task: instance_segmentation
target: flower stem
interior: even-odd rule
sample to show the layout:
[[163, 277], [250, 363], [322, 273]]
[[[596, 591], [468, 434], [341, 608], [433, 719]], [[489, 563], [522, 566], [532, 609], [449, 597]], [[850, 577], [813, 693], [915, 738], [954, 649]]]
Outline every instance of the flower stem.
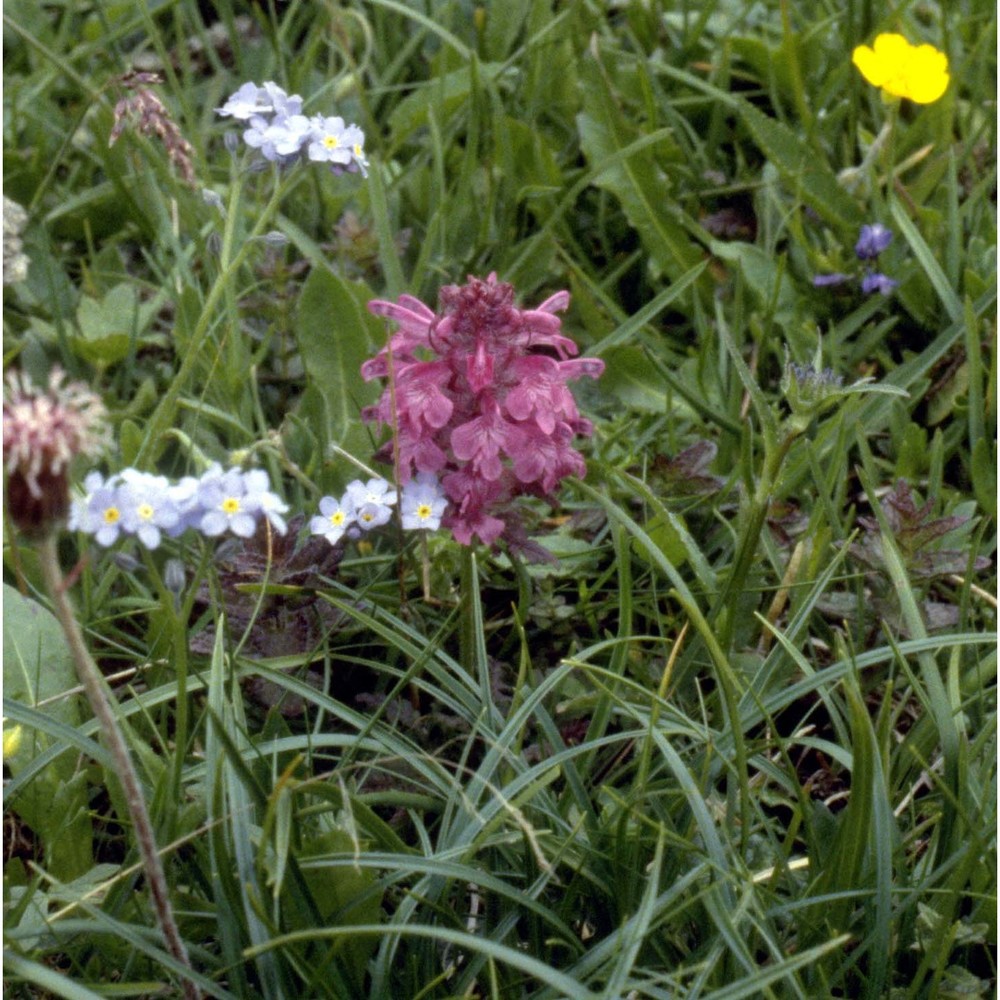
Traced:
[[[39, 564], [42, 575], [53, 602], [54, 611], [66, 637], [79, 679], [100, 727], [103, 739], [114, 761], [117, 776], [120, 781], [138, 844], [141, 859], [152, 897], [154, 911], [168, 949], [177, 961], [187, 968], [193, 970], [173, 914], [166, 880], [139, 780], [121, 729], [115, 717], [111, 695], [99, 670], [86, 647], [81, 630], [66, 593], [66, 587], [57, 556], [55, 535], [50, 533], [39, 544]], [[194, 981], [184, 978], [184, 1000], [199, 1000], [201, 994]]]
[[145, 436], [134, 463], [140, 468], [142, 460], [155, 450], [161, 437], [175, 422], [177, 405], [182, 391], [190, 380], [196, 367], [204, 362], [203, 350], [218, 303], [226, 295], [230, 285], [254, 245], [254, 240], [262, 234], [283, 197], [290, 191], [301, 175], [292, 174], [276, 186], [273, 194], [238, 250], [234, 252], [236, 218], [238, 213], [239, 186], [234, 182], [224, 230], [218, 275], [203, 304], [200, 316], [191, 334], [178, 370], [149, 419]]

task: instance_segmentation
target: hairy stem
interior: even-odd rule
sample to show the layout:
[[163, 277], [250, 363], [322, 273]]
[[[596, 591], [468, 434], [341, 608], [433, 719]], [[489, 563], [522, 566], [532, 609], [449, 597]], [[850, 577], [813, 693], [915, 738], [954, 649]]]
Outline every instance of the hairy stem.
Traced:
[[[66, 593], [66, 585], [58, 560], [55, 535], [49, 534], [39, 545], [40, 568], [47, 588], [52, 598], [55, 613], [65, 634], [80, 682], [86, 694], [106, 745], [112, 756], [135, 833], [143, 866], [152, 897], [154, 912], [169, 951], [185, 968], [192, 968], [172, 911], [168, 888], [138, 776], [112, 706], [113, 695], [108, 691], [103, 677], [85, 645], [82, 633]], [[201, 993], [192, 980], [184, 979], [184, 1000], [199, 1000]]]

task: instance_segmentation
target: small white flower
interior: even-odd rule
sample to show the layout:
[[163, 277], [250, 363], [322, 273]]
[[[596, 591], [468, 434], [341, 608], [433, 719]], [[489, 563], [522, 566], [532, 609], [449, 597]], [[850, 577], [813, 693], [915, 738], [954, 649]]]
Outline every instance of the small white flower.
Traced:
[[256, 115], [273, 113], [274, 107], [272, 99], [264, 88], [258, 87], [255, 83], [247, 82], [228, 98], [223, 106], [215, 109], [216, 113], [224, 117], [232, 117], [238, 120], [247, 120]]
[[365, 138], [363, 130], [355, 124], [351, 124], [345, 129], [342, 138], [343, 143], [348, 146], [351, 152], [352, 165], [356, 166], [363, 176], [367, 177], [368, 162], [364, 153], [364, 146]]
[[440, 527], [440, 523], [448, 502], [443, 490], [436, 477], [431, 473], [419, 473], [415, 478], [403, 486], [400, 504], [402, 527], [408, 530], [420, 529], [435, 530]]
[[83, 485], [84, 496], [74, 498], [71, 502], [68, 520], [68, 529], [93, 534], [99, 526], [93, 519], [90, 507], [93, 496], [100, 489], [106, 485], [103, 475], [98, 471], [92, 471], [85, 477]]
[[346, 496], [342, 501], [330, 496], [325, 496], [319, 502], [320, 515], [312, 517], [310, 521], [310, 533], [323, 535], [331, 545], [338, 542], [351, 525], [355, 524], [355, 509]]
[[171, 498], [169, 481], [165, 477], [139, 472], [133, 469], [126, 469], [121, 474], [122, 484], [118, 491], [118, 496], [123, 530], [138, 537], [141, 543], [149, 549], [157, 548], [162, 537], [161, 532], [174, 529], [180, 520], [179, 513]]
[[260, 511], [279, 534], [285, 534], [287, 526], [281, 515], [289, 511], [289, 506], [270, 490], [270, 484], [267, 472], [256, 468], [245, 473], [243, 477], [246, 491], [245, 501], [247, 505]]
[[289, 95], [272, 81], [264, 82], [261, 88], [275, 113], [280, 116], [285, 117], [297, 116], [301, 114], [303, 99], [298, 95]]
[[344, 120], [340, 116], [326, 117], [319, 115], [312, 117], [312, 133], [307, 152], [309, 160], [317, 162], [327, 162], [346, 166], [352, 162], [353, 156]]
[[121, 504], [118, 495], [118, 489], [114, 484], [116, 477], [112, 477], [108, 482], [94, 491], [89, 500], [84, 522], [99, 544], [106, 547], [114, 543], [123, 529]]
[[256, 527], [256, 518], [259, 508], [248, 503], [246, 483], [239, 469], [231, 469], [220, 476], [216, 473], [203, 478], [198, 491], [198, 500], [203, 512], [198, 528], [209, 538], [223, 534], [227, 529], [239, 537], [248, 538], [253, 535]]

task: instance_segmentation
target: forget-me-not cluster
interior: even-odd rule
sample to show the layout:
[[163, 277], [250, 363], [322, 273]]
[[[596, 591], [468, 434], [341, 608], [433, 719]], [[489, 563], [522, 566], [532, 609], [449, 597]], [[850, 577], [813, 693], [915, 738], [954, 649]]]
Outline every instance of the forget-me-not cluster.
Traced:
[[289, 95], [275, 83], [269, 81], [260, 86], [252, 82], [245, 83], [216, 111], [219, 115], [248, 123], [242, 137], [247, 145], [258, 150], [269, 161], [286, 164], [303, 155], [310, 161], [328, 163], [335, 173], [360, 171], [366, 177], [368, 164], [364, 151], [364, 131], [355, 124], [347, 124], [340, 116], [306, 115], [302, 113], [303, 98], [298, 95]]

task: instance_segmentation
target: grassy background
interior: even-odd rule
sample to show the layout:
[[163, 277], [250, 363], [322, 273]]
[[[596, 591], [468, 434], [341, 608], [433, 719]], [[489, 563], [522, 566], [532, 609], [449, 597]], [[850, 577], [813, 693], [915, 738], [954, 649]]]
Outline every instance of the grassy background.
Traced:
[[[40, 375], [56, 362], [98, 388], [114, 417], [116, 448], [105, 469], [134, 464], [177, 476], [233, 455], [265, 467], [294, 510], [305, 512], [358, 473], [344, 452], [367, 464], [377, 444], [357, 416], [378, 389], [359, 384], [357, 368], [386, 335], [363, 305], [407, 291], [434, 305], [439, 287], [495, 270], [529, 307], [562, 287], [574, 296], [564, 328], [608, 370], [576, 395], [596, 425], [585, 482], [565, 486], [559, 511], [538, 508], [534, 526], [559, 563], [536, 567], [432, 537], [428, 554], [432, 601], [421, 599], [421, 550], [389, 533], [338, 558], [322, 544], [300, 552], [192, 542], [106, 552], [66, 538], [66, 566], [88, 552], [74, 595], [93, 650], [115, 682], [165, 857], [178, 917], [206, 995], [218, 997], [992, 997], [996, 980], [996, 446], [996, 9], [990, 4], [773, 3], [507, 3], [51, 4], [4, 4], [4, 192], [28, 208], [29, 278], [4, 294], [4, 361]], [[10, 996], [174, 996], [178, 978], [150, 921], [115, 781], [41, 603], [31, 549], [5, 534], [5, 719], [26, 729], [5, 781], [5, 987]], [[271, 79], [306, 97], [306, 110], [356, 120], [367, 132], [369, 180], [302, 166], [282, 176], [227, 154], [215, 108], [243, 81]], [[850, 64], [851, 49], [890, 29], [947, 51], [953, 84], [934, 106], [903, 105], [884, 150], [858, 169], [890, 111]], [[109, 149], [118, 77], [132, 66], [162, 73], [158, 93], [192, 147], [197, 186], [184, 184], [158, 143], [129, 130]], [[785, 358], [810, 363], [821, 341], [823, 366], [905, 390], [906, 396], [853, 394], [793, 434], [779, 387]], [[858, 226], [877, 220], [896, 232], [879, 266], [901, 284], [891, 297], [811, 286], [815, 273], [854, 270]], [[164, 583], [168, 558], [187, 572], [179, 592]]]

